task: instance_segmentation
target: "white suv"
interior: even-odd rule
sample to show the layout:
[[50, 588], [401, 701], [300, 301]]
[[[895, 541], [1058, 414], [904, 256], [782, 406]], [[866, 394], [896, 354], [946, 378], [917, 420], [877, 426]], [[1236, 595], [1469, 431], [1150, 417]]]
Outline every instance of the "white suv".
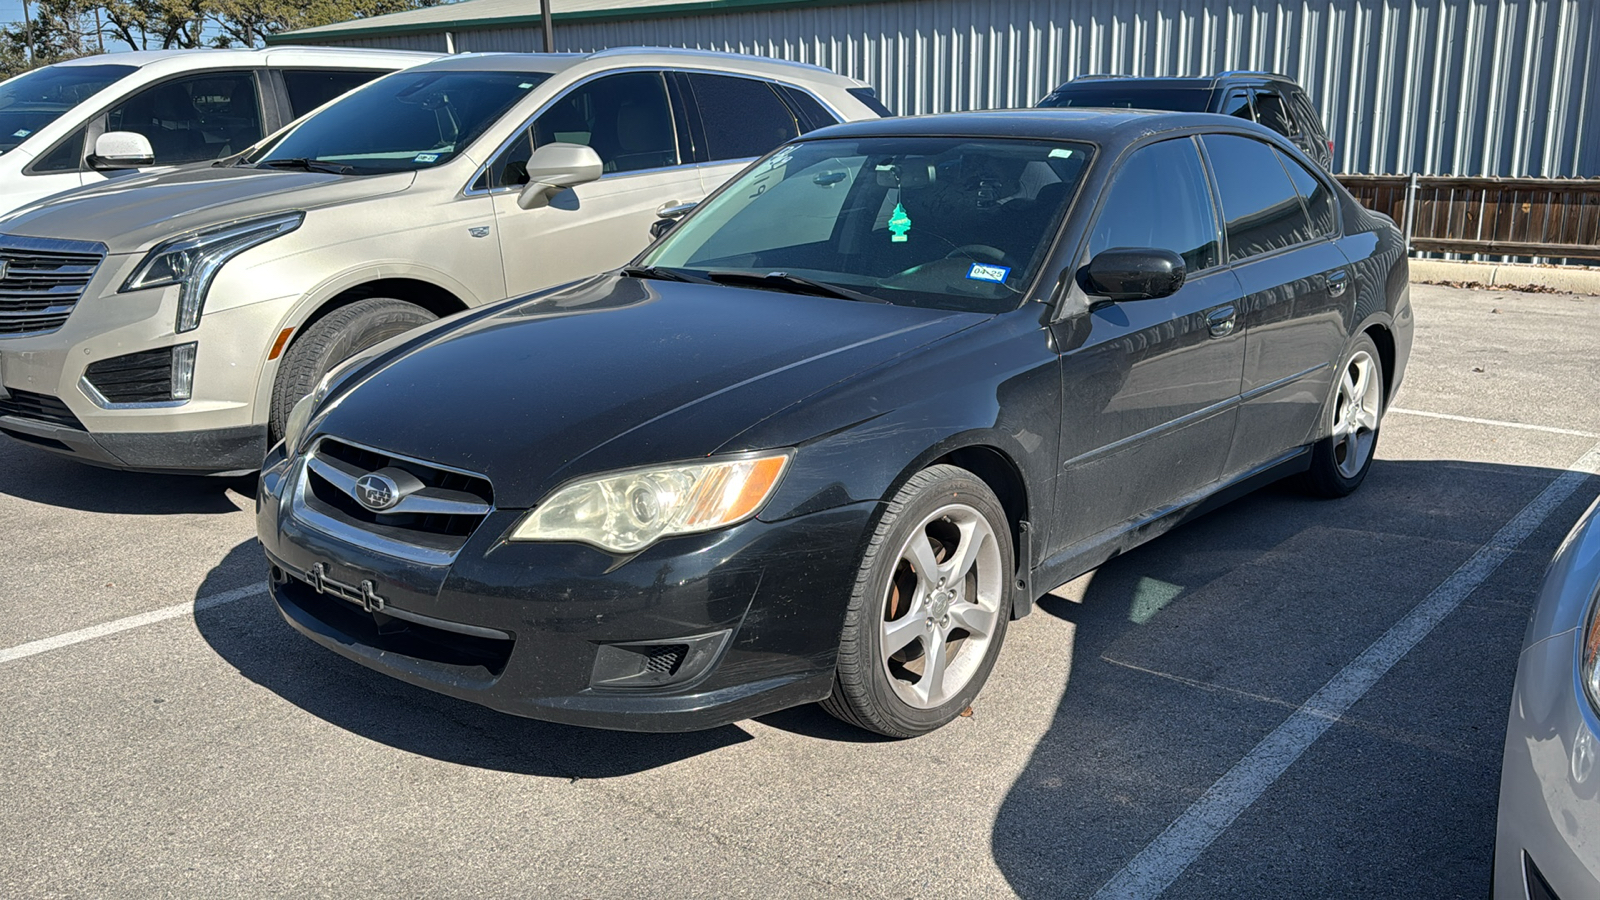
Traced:
[[0, 214], [58, 192], [102, 181], [126, 165], [94, 158], [100, 136], [118, 132], [142, 135], [154, 151], [153, 166], [215, 160], [238, 152], [326, 102], [381, 75], [437, 58], [438, 54], [286, 47], [267, 50], [212, 50], [135, 52], [88, 57], [48, 66], [0, 82]]
[[0, 222], [0, 433], [91, 463], [119, 468], [210, 473], [253, 470], [282, 432], [292, 406], [340, 362], [385, 339], [439, 317], [621, 266], [643, 249], [663, 220], [683, 213], [758, 156], [815, 127], [876, 116], [871, 88], [821, 68], [760, 58], [694, 51], [634, 49], [583, 55], [493, 54], [449, 57], [382, 78], [339, 99], [239, 157], [214, 165], [133, 176], [66, 194]]

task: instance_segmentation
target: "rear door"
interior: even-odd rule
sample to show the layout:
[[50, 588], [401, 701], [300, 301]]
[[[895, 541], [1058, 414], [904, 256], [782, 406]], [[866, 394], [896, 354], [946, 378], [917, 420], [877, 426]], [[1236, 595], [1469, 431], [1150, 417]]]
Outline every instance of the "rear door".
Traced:
[[1186, 137], [1146, 145], [1123, 159], [1104, 197], [1080, 266], [1104, 249], [1152, 247], [1171, 250], [1183, 256], [1189, 276], [1177, 293], [1163, 298], [1113, 302], [1090, 297], [1091, 311], [1051, 326], [1063, 355], [1062, 467], [1056, 495], [1057, 518], [1051, 553], [1167, 505], [1216, 481], [1222, 474], [1234, 433], [1245, 345], [1235, 320], [1240, 288], [1232, 271], [1223, 264], [1219, 224], [1196, 142]]
[[[684, 156], [663, 71], [632, 71], [605, 75], [576, 85], [552, 102], [495, 157], [485, 176], [492, 192], [509, 296], [513, 296], [582, 277], [625, 264], [650, 242], [650, 229], [663, 206], [697, 201], [705, 196], [698, 171]], [[516, 202], [528, 180], [526, 166], [533, 149], [556, 141], [591, 146], [601, 158], [605, 172], [599, 180], [556, 194], [545, 208], [523, 210]]]
[[1239, 474], [1273, 460], [1306, 443], [1330, 389], [1333, 366], [1344, 345], [1346, 325], [1343, 310], [1350, 296], [1348, 260], [1337, 246], [1331, 191], [1324, 175], [1317, 175], [1265, 142], [1241, 135], [1209, 134], [1201, 138], [1222, 208], [1227, 258], [1245, 295], [1240, 306], [1240, 323], [1244, 336], [1244, 367], [1238, 428], [1225, 472]]
[[685, 71], [680, 77], [690, 104], [690, 127], [694, 135], [693, 142], [699, 154], [701, 183], [708, 195], [744, 168], [748, 163], [801, 134], [804, 129], [796, 111], [780, 96], [778, 85], [759, 78]]

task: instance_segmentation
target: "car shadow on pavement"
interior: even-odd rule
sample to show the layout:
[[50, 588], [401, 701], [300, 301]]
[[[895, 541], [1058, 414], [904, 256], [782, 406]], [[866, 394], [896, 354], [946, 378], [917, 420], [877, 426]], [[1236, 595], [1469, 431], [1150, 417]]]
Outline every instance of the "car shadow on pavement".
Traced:
[[237, 514], [240, 505], [227, 495], [229, 491], [253, 497], [254, 477], [214, 478], [201, 476], [157, 475], [109, 470], [80, 463], [0, 437], [0, 493], [46, 505], [88, 512], [149, 516], [185, 514]]
[[[1416, 606], [1561, 473], [1557, 470], [1457, 462], [1378, 460], [1360, 492], [1341, 500], [1313, 500], [1285, 482], [1225, 506], [1106, 564], [1040, 600], [1037, 613], [1066, 620], [1073, 627], [1071, 676], [1049, 726], [997, 812], [990, 839], [994, 859], [1016, 893], [1025, 898], [1090, 896], [1331, 678]], [[1386, 896], [1399, 885], [1416, 896], [1479, 896], [1488, 889], [1505, 718], [1522, 634], [1546, 561], [1600, 487], [1592, 477], [1508, 557], [1493, 576], [1419, 644], [1221, 835], [1164, 896]]]
[[365, 668], [319, 646], [289, 628], [264, 592], [240, 602], [209, 606], [199, 602], [243, 583], [264, 583], [267, 564], [254, 540], [238, 546], [215, 568], [197, 592], [196, 626], [209, 645], [247, 679], [269, 690], [296, 707], [339, 728], [402, 751], [457, 764], [512, 773], [574, 780], [616, 777], [653, 769], [749, 740], [751, 736], [736, 726], [683, 734], [640, 734], [594, 730], [524, 719], [415, 687]]

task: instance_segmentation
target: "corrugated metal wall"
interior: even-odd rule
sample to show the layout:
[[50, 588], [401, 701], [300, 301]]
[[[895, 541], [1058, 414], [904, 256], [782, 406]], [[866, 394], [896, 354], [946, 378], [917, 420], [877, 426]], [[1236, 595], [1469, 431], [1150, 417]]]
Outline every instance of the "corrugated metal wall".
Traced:
[[[1592, 137], [1600, 107], [1600, 2], [1589, 0], [932, 0], [898, 1], [628, 21], [557, 23], [558, 50], [589, 50], [622, 45], [665, 45], [727, 50], [817, 63], [875, 85], [890, 108], [910, 113], [1031, 105], [1060, 82], [1087, 72], [1188, 76], [1247, 67], [1292, 75], [1309, 90], [1336, 144], [1335, 169], [1342, 172], [1528, 176], [1600, 175], [1600, 142]], [[543, 44], [536, 27], [462, 31], [454, 34], [456, 50], [536, 50]], [[391, 39], [364, 39], [366, 45], [443, 50], [443, 35], [398, 35]]]

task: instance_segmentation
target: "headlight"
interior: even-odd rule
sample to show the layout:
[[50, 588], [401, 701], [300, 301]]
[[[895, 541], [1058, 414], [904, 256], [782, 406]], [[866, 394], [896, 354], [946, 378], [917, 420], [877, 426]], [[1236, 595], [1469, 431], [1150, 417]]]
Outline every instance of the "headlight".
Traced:
[[753, 516], [772, 494], [791, 456], [787, 452], [763, 457], [657, 467], [610, 474], [579, 481], [559, 489], [520, 521], [509, 538], [514, 541], [578, 541], [618, 554], [638, 552], [663, 537], [708, 531], [734, 524]]
[[1589, 602], [1585, 617], [1585, 625], [1582, 635], [1582, 641], [1580, 667], [1580, 679], [1589, 702], [1596, 712], [1600, 714], [1600, 587], [1597, 587]]
[[380, 344], [361, 352], [338, 364], [324, 376], [310, 394], [302, 398], [292, 407], [285, 424], [284, 437], [287, 456], [294, 456], [298, 451], [300, 442], [317, 409], [333, 390], [343, 382], [347, 376], [367, 362], [381, 354], [386, 344]]
[[176, 328], [178, 334], [197, 328], [209, 288], [217, 273], [226, 262], [242, 252], [300, 227], [305, 217], [302, 211], [184, 235], [162, 243], [151, 250], [121, 288], [121, 292], [173, 285], [182, 285]]

